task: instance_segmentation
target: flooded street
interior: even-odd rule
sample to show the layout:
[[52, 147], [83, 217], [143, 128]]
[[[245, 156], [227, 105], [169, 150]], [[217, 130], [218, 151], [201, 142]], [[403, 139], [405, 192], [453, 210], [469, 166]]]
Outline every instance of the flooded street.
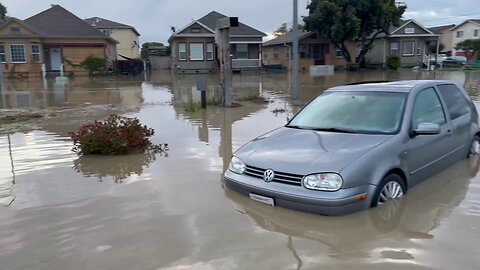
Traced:
[[[339, 72], [332, 76], [311, 78], [307, 73], [300, 76], [302, 83], [301, 102], [293, 102], [289, 97], [289, 76], [283, 73], [236, 75], [234, 79], [234, 96], [241, 106], [229, 109], [209, 106], [207, 110], [188, 110], [186, 105], [199, 99], [199, 92], [195, 89], [196, 77], [192, 75], [173, 76], [167, 72], [157, 72], [144, 77], [76, 78], [64, 85], [51, 80], [5, 81], [5, 89], [0, 94], [0, 116], [19, 111], [43, 113], [43, 118], [0, 126], [0, 270], [127, 269], [459, 269], [477, 269], [480, 264], [480, 190], [479, 157], [465, 160], [413, 188], [402, 199], [378, 208], [342, 217], [324, 217], [260, 204], [225, 188], [221, 179], [233, 152], [251, 139], [282, 125], [307, 102], [329, 87], [358, 81], [412, 79], [451, 79], [462, 83], [475, 101], [480, 101], [480, 72], [461, 71], [422, 73], [403, 70], [399, 72], [368, 71], [355, 73]], [[71, 151], [72, 145], [68, 133], [93, 120], [104, 118], [113, 112], [136, 118], [156, 131], [152, 143], [169, 143], [170, 151], [162, 154], [138, 154], [114, 157], [89, 156], [79, 157]], [[218, 89], [217, 79], [213, 76], [208, 79], [210, 99]]]

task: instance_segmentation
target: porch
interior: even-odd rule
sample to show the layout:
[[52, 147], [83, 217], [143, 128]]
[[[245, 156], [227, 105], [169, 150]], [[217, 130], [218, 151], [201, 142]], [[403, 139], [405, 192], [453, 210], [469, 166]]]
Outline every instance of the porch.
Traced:
[[262, 67], [261, 54], [261, 43], [239, 43], [241, 42], [236, 43], [232, 42], [231, 44], [232, 60], [232, 70], [253, 69], [258, 69]]

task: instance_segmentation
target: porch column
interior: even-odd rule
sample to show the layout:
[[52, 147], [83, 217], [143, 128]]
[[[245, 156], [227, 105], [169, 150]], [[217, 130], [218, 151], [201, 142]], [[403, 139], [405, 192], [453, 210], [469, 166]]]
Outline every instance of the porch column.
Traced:
[[387, 44], [386, 39], [385, 37], [383, 40], [384, 41], [383, 52], [383, 59], [382, 63], [383, 61], [382, 65], [385, 70], [386, 66], [386, 48]]

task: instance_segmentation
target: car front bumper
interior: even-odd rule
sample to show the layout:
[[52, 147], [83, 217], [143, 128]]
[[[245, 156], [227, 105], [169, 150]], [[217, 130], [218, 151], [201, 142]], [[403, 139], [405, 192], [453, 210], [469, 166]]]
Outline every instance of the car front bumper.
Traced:
[[[369, 208], [371, 203], [371, 198], [375, 191], [376, 186], [372, 185], [363, 185], [351, 188], [342, 189], [335, 192], [328, 192], [309, 190], [300, 186], [291, 185], [274, 182], [267, 183], [260, 179], [244, 175], [240, 175], [227, 171], [224, 175], [224, 180], [227, 187], [235, 191], [248, 196], [252, 194], [258, 195], [274, 199], [275, 206], [277, 206], [302, 211], [331, 216], [346, 215], [358, 211]], [[363, 195], [367, 196], [363, 199], [358, 198]]]

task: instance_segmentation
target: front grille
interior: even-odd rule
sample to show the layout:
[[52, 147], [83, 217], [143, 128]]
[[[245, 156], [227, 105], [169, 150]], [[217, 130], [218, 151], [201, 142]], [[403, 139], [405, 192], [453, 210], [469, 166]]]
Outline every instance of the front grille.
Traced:
[[[295, 174], [280, 172], [275, 171], [275, 175], [273, 179], [273, 182], [275, 182], [292, 185], [301, 186], [301, 182], [303, 178], [303, 175], [299, 175]], [[256, 167], [246, 165], [245, 175], [261, 179], [263, 179], [263, 175], [266, 170], [267, 169], [263, 169]]]

